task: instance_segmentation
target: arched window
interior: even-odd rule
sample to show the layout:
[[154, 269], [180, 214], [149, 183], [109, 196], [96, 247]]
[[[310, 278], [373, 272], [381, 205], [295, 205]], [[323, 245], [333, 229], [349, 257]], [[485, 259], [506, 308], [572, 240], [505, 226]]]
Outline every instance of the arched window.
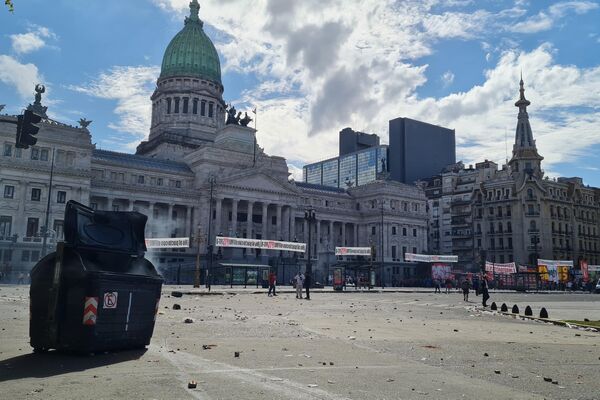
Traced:
[[527, 194], [528, 198], [531, 198], [529, 199], [533, 198], [533, 189], [529, 188], [527, 190]]
[[209, 118], [213, 118], [214, 114], [214, 104], [213, 102], [209, 102], [208, 112], [208, 116]]
[[198, 100], [199, 99], [195, 98], [193, 100], [193, 111], [192, 109], [193, 114], [197, 114], [198, 112]]
[[179, 109], [180, 99], [179, 97], [176, 97], [174, 103], [174, 113], [179, 113]]
[[201, 103], [201, 110], [200, 115], [202, 116], [206, 116], [206, 100], [202, 100]]
[[182, 112], [185, 114], [189, 113], [188, 112], [189, 104], [189, 99], [188, 97], [184, 97], [183, 100], [183, 108]]
[[172, 100], [171, 98], [167, 98], [166, 100], [167, 104], [167, 114], [170, 114], [171, 112], [171, 104]]

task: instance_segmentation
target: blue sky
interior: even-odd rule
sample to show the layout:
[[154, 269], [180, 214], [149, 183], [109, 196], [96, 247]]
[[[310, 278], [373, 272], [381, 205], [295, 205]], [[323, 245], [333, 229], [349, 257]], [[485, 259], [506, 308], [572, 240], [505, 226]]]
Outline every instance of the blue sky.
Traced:
[[[286, 156], [292, 172], [297, 174], [303, 163], [336, 156], [338, 131], [347, 126], [379, 135], [387, 142], [387, 121], [403, 115], [456, 129], [458, 158], [468, 164], [487, 159], [503, 162], [506, 156], [505, 134], [510, 149], [516, 123], [519, 73], [523, 71], [531, 121], [540, 153], [545, 157], [544, 168], [550, 176], [581, 176], [587, 184], [600, 187], [600, 4], [596, 1], [573, 1], [365, 0], [352, 2], [341, 0], [229, 0], [201, 0], [201, 17], [221, 56], [226, 101], [242, 109], [258, 107], [258, 140], [268, 153]], [[33, 100], [33, 85], [41, 81], [47, 85], [46, 105], [52, 118], [74, 124], [81, 116], [92, 120], [93, 141], [101, 148], [131, 152], [148, 131], [150, 116], [150, 96], [159, 73], [162, 55], [170, 39], [182, 28], [189, 0], [141, 0], [127, 1], [15, 0], [15, 12], [0, 11], [0, 104], [7, 104], [5, 112], [16, 113]]]

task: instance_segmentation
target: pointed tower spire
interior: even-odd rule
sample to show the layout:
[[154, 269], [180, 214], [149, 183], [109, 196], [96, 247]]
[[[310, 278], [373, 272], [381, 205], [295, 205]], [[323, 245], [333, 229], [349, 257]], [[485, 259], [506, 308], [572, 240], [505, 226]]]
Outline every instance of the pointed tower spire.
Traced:
[[185, 18], [185, 22], [186, 24], [191, 23], [199, 23], [202, 27], [203, 23], [200, 19], [199, 14], [200, 6], [198, 2], [198, 0], [192, 0], [189, 4], [190, 12], [190, 16]]
[[[519, 99], [515, 102], [515, 106], [519, 108], [518, 118], [515, 136], [515, 142], [513, 146], [513, 156], [509, 164], [513, 165], [513, 171], [517, 172], [524, 167], [529, 171], [539, 173], [541, 172], [540, 163], [543, 158], [538, 154], [536, 144], [532, 132], [527, 111], [527, 107], [531, 104], [525, 97], [524, 81], [521, 73], [519, 94]], [[519, 167], [519, 160], [523, 165]]]

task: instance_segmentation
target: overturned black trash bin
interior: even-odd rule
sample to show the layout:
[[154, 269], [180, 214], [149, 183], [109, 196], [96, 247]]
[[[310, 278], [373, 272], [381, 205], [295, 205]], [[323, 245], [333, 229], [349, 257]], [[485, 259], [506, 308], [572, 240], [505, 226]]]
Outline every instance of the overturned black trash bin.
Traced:
[[145, 246], [144, 232], [147, 216], [136, 212], [119, 212], [97, 211], [70, 200], [66, 205], [64, 224], [65, 241], [58, 244], [57, 251], [46, 256], [37, 263], [31, 272], [30, 301], [30, 344], [36, 352], [54, 349], [84, 353], [123, 349], [141, 348], [149, 344], [152, 336], [163, 280], [150, 261], [144, 258]]

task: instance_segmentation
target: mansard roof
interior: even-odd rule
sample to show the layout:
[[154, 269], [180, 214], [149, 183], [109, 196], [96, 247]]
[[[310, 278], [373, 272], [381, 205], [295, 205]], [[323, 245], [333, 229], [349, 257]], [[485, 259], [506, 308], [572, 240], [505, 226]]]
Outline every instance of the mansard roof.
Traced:
[[194, 174], [187, 164], [180, 162], [159, 159], [143, 156], [98, 149], [94, 149], [92, 156], [94, 160], [99, 160], [119, 165], [133, 168], [161, 170], [165, 172], [172, 172], [190, 174]]

